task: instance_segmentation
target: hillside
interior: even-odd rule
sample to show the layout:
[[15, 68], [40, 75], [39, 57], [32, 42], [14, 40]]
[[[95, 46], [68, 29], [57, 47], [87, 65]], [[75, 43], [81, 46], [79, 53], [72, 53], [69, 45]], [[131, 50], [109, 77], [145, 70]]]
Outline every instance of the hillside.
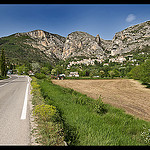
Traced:
[[27, 64], [33, 62], [37, 62], [41, 63], [46, 62], [44, 63], [48, 62], [52, 64], [52, 65], [59, 60], [58, 59], [55, 55], [48, 56], [40, 49], [32, 46], [26, 43], [29, 42], [34, 42], [34, 39], [33, 39], [29, 36], [25, 34], [17, 34], [19, 33], [8, 36], [0, 38], [0, 49], [5, 49], [6, 56], [11, 63], [23, 63]]
[[42, 30], [35, 30], [30, 32], [24, 33], [20, 33], [20, 35], [25, 35], [29, 36], [32, 40], [27, 40], [26, 43], [27, 44], [35, 48], [37, 48], [44, 52], [48, 57], [54, 56], [59, 59], [62, 59], [62, 55], [65, 39], [65, 37], [63, 37], [57, 34], [53, 34]]
[[103, 61], [111, 57], [118, 55], [122, 55], [126, 53], [133, 53], [138, 50], [141, 50], [145, 48], [150, 46], [150, 21], [149, 21], [129, 27], [122, 31], [116, 33], [112, 40], [105, 40], [100, 38], [99, 34], [95, 37], [85, 32], [77, 31], [70, 33], [67, 37], [63, 37], [57, 34], [53, 34], [42, 30], [36, 30], [28, 32], [22, 33], [18, 33], [5, 37], [0, 38], [0, 49], [4, 48], [7, 56], [11, 62], [16, 63], [20, 62], [22, 63], [41, 62], [39, 63], [47, 62], [53, 65], [57, 64], [58, 60], [65, 60], [69, 59], [74, 60], [75, 58], [90, 59], [88, 58], [96, 59], [102, 62]]
[[112, 41], [111, 55], [113, 56], [119, 54], [125, 53], [136, 50], [137, 49], [142, 49], [146, 46], [150, 46], [150, 21], [148, 21], [146, 22], [129, 27], [124, 30], [120, 32], [117, 32], [113, 38]]

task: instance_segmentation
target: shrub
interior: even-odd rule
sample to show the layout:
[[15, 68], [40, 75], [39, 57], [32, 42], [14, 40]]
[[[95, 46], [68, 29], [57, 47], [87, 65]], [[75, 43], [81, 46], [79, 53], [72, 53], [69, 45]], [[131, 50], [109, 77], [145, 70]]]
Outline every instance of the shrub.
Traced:
[[135, 67], [131, 70], [129, 74], [133, 79], [137, 79], [143, 81], [145, 83], [150, 83], [150, 60], [148, 60], [146, 61], [140, 65]]
[[37, 79], [34, 77], [32, 77], [32, 83], [31, 81], [32, 89], [31, 94], [33, 94], [32, 103], [34, 105], [43, 104], [44, 100], [44, 98], [42, 97], [39, 84], [37, 84]]
[[39, 79], [43, 79], [46, 78], [46, 75], [42, 73], [37, 73], [36, 72], [35, 77]]
[[[37, 84], [37, 79], [34, 77], [32, 77], [32, 83], [31, 81], [32, 89], [32, 95], [33, 93], [32, 102], [33, 106], [34, 104], [33, 111], [33, 115], [37, 116], [35, 120], [38, 125], [36, 129], [32, 130], [33, 133], [37, 133], [36, 142], [42, 144], [42, 145], [59, 146], [64, 146], [64, 138], [63, 129], [61, 124], [59, 121], [59, 116], [58, 112], [54, 106], [50, 105], [45, 105], [45, 101], [46, 102], [41, 94], [40, 87], [38, 83]], [[45, 100], [49, 101], [51, 100], [47, 98]]]
[[55, 107], [51, 105], [47, 105], [43, 104], [41, 105], [37, 105], [34, 110], [34, 115], [37, 116], [44, 121], [48, 121], [53, 117], [56, 112], [56, 107]]
[[95, 103], [95, 108], [94, 109], [97, 113], [102, 114], [106, 113], [107, 111], [106, 105], [103, 103], [101, 97], [98, 97], [100, 98], [96, 100]]

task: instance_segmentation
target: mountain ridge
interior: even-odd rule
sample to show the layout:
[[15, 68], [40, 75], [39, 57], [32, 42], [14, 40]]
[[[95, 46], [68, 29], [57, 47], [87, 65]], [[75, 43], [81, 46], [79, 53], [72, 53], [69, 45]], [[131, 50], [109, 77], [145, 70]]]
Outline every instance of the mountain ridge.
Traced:
[[30, 55], [37, 55], [41, 55], [42, 61], [46, 61], [50, 62], [55, 65], [59, 60], [65, 60], [69, 58], [82, 57], [90, 58], [94, 58], [104, 60], [117, 55], [121, 55], [135, 50], [136, 49], [141, 49], [146, 46], [150, 46], [150, 20], [130, 27], [116, 33], [115, 34], [112, 40], [105, 40], [100, 37], [98, 33], [96, 37], [86, 32], [80, 31], [76, 31], [69, 33], [67, 37], [65, 37], [42, 30], [35, 30], [27, 32], [13, 34], [9, 36], [0, 38], [0, 48], [5, 48], [9, 58], [13, 57], [9, 54], [15, 53], [16, 60], [18, 55], [24, 60], [26, 56], [31, 57], [30, 60], [29, 62], [32, 62], [32, 58], [35, 62], [35, 56], [32, 57], [27, 54], [27, 53], [31, 53]]

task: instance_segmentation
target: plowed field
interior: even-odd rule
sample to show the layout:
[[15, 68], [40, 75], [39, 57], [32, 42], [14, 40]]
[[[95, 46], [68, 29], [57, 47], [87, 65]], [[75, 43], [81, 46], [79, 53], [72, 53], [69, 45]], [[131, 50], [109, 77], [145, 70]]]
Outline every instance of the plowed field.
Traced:
[[144, 88], [146, 87], [142, 85], [138, 82], [134, 80], [130, 79], [114, 79], [112, 80], [53, 80], [52, 82], [59, 85], [67, 88], [71, 88], [86, 95], [95, 99], [96, 99], [101, 95], [102, 98], [104, 103], [107, 103], [119, 108], [123, 108], [126, 112], [142, 119], [150, 121], [150, 89]]

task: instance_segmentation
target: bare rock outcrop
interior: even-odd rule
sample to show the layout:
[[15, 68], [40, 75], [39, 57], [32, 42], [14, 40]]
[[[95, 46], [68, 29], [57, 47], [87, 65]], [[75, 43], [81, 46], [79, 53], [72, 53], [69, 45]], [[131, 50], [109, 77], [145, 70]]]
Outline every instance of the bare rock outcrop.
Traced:
[[27, 44], [35, 48], [39, 49], [50, 58], [61, 60], [65, 60], [69, 58], [80, 57], [103, 59], [105, 59], [109, 57], [110, 56], [114, 56], [118, 54], [121, 55], [125, 53], [133, 51], [137, 49], [141, 49], [145, 46], [150, 46], [150, 21], [146, 21], [146, 22], [129, 27], [122, 31], [116, 33], [112, 40], [105, 40], [101, 38], [100, 37], [98, 33], [95, 37], [85, 32], [80, 31], [76, 31], [69, 34], [66, 38], [61, 36], [57, 34], [53, 34], [42, 30], [36, 30], [29, 32], [16, 34], [16, 36], [26, 35], [30, 37], [30, 39], [27, 38], [25, 44]]
[[112, 41], [111, 55], [113, 56], [119, 54], [126, 53], [132, 51], [136, 49], [141, 49], [145, 46], [150, 46], [150, 21], [148, 21], [146, 22], [129, 27], [122, 31], [121, 32], [117, 32], [113, 38]]
[[81, 56], [92, 57], [96, 57], [103, 56], [104, 54], [102, 47], [100, 45], [100, 38], [97, 36], [96, 38], [93, 36], [85, 32], [77, 31], [71, 33], [67, 36], [66, 41], [64, 45], [62, 56], [65, 60], [66, 59], [70, 57]]

